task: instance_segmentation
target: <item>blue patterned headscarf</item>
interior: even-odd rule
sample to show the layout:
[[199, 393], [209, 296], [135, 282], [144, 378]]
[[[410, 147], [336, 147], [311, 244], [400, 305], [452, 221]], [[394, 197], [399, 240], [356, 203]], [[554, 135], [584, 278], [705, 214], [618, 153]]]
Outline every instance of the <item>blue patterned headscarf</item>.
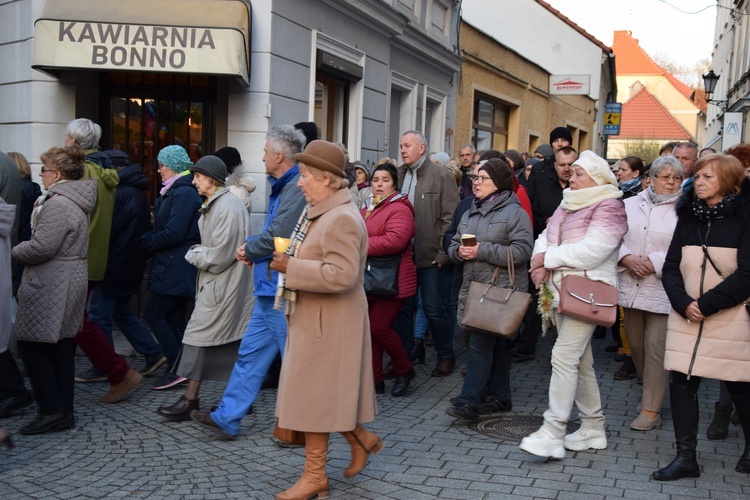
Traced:
[[159, 152], [157, 158], [158, 162], [166, 166], [175, 173], [179, 174], [189, 169], [193, 164], [184, 148], [178, 145], [172, 145], [164, 148]]

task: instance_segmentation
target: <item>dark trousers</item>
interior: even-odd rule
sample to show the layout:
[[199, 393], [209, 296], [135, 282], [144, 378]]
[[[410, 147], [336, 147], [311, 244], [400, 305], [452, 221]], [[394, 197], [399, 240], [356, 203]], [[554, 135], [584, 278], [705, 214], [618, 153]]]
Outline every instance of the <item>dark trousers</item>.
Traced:
[[522, 332], [516, 345], [517, 350], [525, 354], [534, 354], [542, 326], [542, 319], [537, 311], [538, 307], [538, 292], [532, 280], [529, 280], [529, 292], [532, 296], [531, 302], [528, 308], [524, 319]]
[[391, 358], [396, 375], [406, 375], [411, 369], [410, 362], [399, 337], [392, 327], [392, 323], [402, 306], [403, 299], [372, 299], [368, 303], [371, 336], [374, 382], [383, 382], [383, 351]]
[[510, 361], [507, 348], [507, 341], [504, 337], [475, 331], [470, 331], [469, 352], [466, 370], [466, 374], [460, 396], [459, 401], [474, 408], [479, 407], [482, 392], [487, 385], [488, 388], [488, 398], [492, 400], [511, 401], [510, 372]]
[[74, 405], [74, 357], [76, 345], [72, 338], [59, 340], [56, 344], [48, 343], [21, 341], [17, 343], [20, 355], [28, 372], [30, 381], [34, 392], [35, 400], [39, 408], [39, 413], [43, 416], [61, 413], [72, 416]]
[[170, 370], [174, 370], [176, 361], [182, 345], [182, 341], [187, 324], [186, 313], [188, 300], [179, 296], [165, 295], [152, 292], [144, 313], [144, 318], [160, 345], [164, 354], [167, 358]]
[[454, 326], [451, 322], [449, 313], [446, 309], [446, 295], [443, 290], [450, 285], [450, 280], [446, 276], [449, 270], [436, 267], [417, 268], [417, 277], [422, 299], [423, 310], [429, 324], [438, 358], [454, 358], [453, 341]]
[[0, 400], [23, 395], [26, 391], [25, 385], [16, 363], [10, 351], [9, 349], [0, 354]]
[[[84, 321], [82, 330], [77, 333], [75, 337], [75, 342], [80, 347], [96, 369], [106, 374], [108, 381], [112, 386], [122, 382], [130, 369], [130, 367], [123, 357], [118, 355], [114, 348], [97, 323], [88, 318], [88, 313], [84, 310]], [[96, 286], [98, 282], [89, 281], [87, 296], [87, 303], [92, 291]]]

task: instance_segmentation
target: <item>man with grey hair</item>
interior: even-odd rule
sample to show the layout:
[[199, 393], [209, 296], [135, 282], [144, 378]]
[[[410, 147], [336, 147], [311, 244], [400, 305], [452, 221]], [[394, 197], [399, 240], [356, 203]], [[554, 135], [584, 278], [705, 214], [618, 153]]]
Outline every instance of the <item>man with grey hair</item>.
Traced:
[[[95, 205], [89, 216], [89, 244], [87, 253], [88, 281], [87, 302], [92, 290], [105, 278], [108, 256], [116, 187], [119, 183], [119, 177], [106, 154], [98, 151], [98, 146], [101, 135], [101, 127], [87, 118], [79, 118], [68, 123], [64, 141], [65, 147], [79, 147], [86, 156], [84, 164], [84, 179], [97, 179], [97, 196]], [[108, 392], [99, 399], [104, 403], [115, 403], [121, 400], [142, 381], [142, 376], [134, 370], [122, 356], [118, 355], [98, 324], [90, 319], [85, 310], [83, 328], [76, 334], [75, 341], [92, 363], [93, 368], [75, 376], [76, 382], [94, 382], [106, 380], [111, 384]]]
[[[410, 130], [402, 135], [400, 149], [403, 164], [398, 169], [401, 193], [407, 195], [415, 210], [416, 234], [414, 240], [414, 252], [418, 283], [420, 290], [424, 313], [428, 320], [439, 360], [431, 376], [440, 377], [450, 375], [455, 366], [455, 357], [453, 349], [453, 332], [455, 325], [451, 325], [450, 317], [444, 303], [443, 288], [451, 286], [451, 280], [445, 265], [451, 263], [442, 246], [442, 236], [449, 226], [454, 212], [459, 202], [454, 176], [449, 169], [439, 167], [429, 160], [425, 137], [420, 131]], [[410, 353], [413, 332], [409, 332], [405, 346]], [[400, 330], [400, 335], [406, 334]]]
[[690, 142], [681, 142], [674, 147], [672, 154], [683, 166], [685, 170], [684, 175], [685, 179], [682, 184], [683, 192], [689, 190], [693, 183], [693, 169], [698, 159], [698, 149], [696, 145]]
[[459, 195], [461, 200], [462, 199], [473, 196], [472, 187], [472, 183], [470, 175], [473, 171], [474, 163], [474, 159], [476, 152], [476, 148], [470, 144], [466, 144], [459, 149], [459, 154], [460, 168], [462, 172]]
[[226, 438], [234, 439], [239, 431], [239, 425], [243, 417], [247, 415], [260, 390], [266, 374], [277, 355], [283, 355], [287, 331], [285, 315], [273, 307], [276, 293], [278, 275], [268, 267], [274, 248], [274, 237], [289, 238], [307, 201], [298, 187], [299, 169], [294, 159], [295, 154], [302, 152], [306, 142], [304, 134], [290, 125], [282, 125], [271, 129], [267, 134], [263, 158], [270, 187], [267, 213], [264, 225], [260, 234], [249, 237], [244, 245], [237, 250], [236, 258], [249, 266], [255, 265], [253, 276], [256, 297], [251, 317], [239, 348], [238, 357], [220, 403], [213, 412], [192, 411], [190, 417], [200, 425]]

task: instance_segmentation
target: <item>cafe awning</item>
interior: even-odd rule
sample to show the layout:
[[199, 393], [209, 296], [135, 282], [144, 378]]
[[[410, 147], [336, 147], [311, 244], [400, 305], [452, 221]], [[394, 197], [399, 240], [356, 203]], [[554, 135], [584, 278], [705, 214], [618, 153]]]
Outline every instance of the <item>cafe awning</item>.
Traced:
[[138, 71], [222, 75], [236, 76], [244, 85], [249, 85], [249, 63], [252, 7], [249, 0], [46, 0], [40, 16], [35, 22], [33, 68], [54, 76], [67, 69]]

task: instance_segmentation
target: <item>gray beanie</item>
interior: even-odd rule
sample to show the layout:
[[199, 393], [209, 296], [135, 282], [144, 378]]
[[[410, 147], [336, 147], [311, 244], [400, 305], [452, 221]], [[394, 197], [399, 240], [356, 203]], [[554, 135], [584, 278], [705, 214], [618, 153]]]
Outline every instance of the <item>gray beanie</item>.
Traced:
[[195, 164], [190, 167], [190, 172], [194, 173], [197, 172], [212, 178], [218, 181], [224, 186], [227, 175], [227, 169], [225, 163], [219, 157], [208, 155], [199, 159]]

